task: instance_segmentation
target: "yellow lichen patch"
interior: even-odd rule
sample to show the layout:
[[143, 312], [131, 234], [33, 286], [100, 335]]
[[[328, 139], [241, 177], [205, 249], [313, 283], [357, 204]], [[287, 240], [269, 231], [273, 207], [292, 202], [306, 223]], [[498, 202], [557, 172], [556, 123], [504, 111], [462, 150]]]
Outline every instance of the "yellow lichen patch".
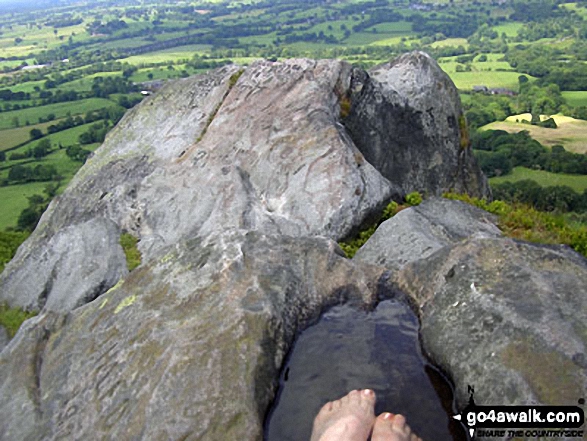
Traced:
[[108, 303], [109, 299], [107, 298], [105, 298], [102, 302], [99, 307], [100, 310], [103, 309], [104, 306]]
[[106, 292], [105, 294], [108, 294], [117, 289], [123, 284], [123, 279], [120, 279], [118, 282], [107, 291]]
[[502, 351], [501, 356], [506, 366], [520, 372], [541, 401], [551, 405], [568, 405], [576, 400], [577, 391], [582, 389], [576, 374], [577, 367], [574, 363], [556, 351], [540, 348], [528, 341], [522, 341], [511, 343]]
[[161, 258], [160, 262], [163, 264], [167, 263], [173, 259], [174, 255], [173, 253], [169, 253], [167, 254]]
[[116, 314], [120, 312], [123, 309], [133, 304], [136, 300], [136, 295], [132, 295], [123, 299], [116, 308], [114, 312]]

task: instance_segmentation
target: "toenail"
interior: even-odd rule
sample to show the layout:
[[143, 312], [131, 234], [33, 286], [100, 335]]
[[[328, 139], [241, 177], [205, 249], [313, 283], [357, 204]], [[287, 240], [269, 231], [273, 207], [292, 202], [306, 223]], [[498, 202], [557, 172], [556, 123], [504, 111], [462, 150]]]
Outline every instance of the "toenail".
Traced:
[[383, 419], [388, 420], [392, 419], [393, 415], [390, 413], [385, 413], [384, 417], [383, 418]]
[[363, 389], [363, 393], [368, 396], [372, 396], [373, 395], [373, 391], [369, 389], [365, 389], [364, 391]]

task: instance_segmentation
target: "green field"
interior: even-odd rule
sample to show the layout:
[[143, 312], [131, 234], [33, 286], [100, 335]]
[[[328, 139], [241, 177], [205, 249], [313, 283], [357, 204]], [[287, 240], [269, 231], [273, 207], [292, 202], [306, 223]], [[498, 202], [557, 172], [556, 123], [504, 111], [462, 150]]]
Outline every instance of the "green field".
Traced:
[[587, 91], [566, 91], [562, 92], [562, 96], [566, 101], [568, 105], [575, 107], [583, 106], [587, 106]]
[[34, 182], [25, 184], [5, 186], [6, 187], [0, 187], [0, 199], [2, 202], [2, 210], [0, 210], [0, 229], [4, 230], [9, 227], [15, 227], [19, 216], [22, 210], [28, 206], [28, 198], [34, 194], [43, 194], [43, 190], [48, 183], [46, 182]]
[[5, 112], [0, 113], [0, 130], [12, 128], [12, 121], [14, 117], [17, 117], [22, 125], [27, 121], [34, 124], [38, 121], [40, 117], [45, 117], [50, 113], [54, 114], [56, 118], [60, 118], [64, 117], [69, 113], [73, 115], [83, 114], [89, 111], [115, 106], [116, 104], [107, 99], [101, 98], [91, 98], [78, 101], [58, 103], [37, 107]]
[[209, 45], [187, 45], [173, 48], [125, 58], [119, 60], [134, 65], [146, 65], [156, 63], [174, 62], [185, 59], [191, 59], [196, 53], [203, 54], [210, 50], [211, 46]]
[[523, 23], [515, 22], [512, 22], [500, 25], [491, 28], [495, 31], [501, 36], [502, 33], [504, 33], [509, 37], [515, 37], [517, 34], [519, 29], [523, 27]]
[[[450, 77], [458, 88], [462, 90], [472, 90], [474, 86], [483, 85], [487, 86], [489, 88], [496, 88], [501, 87], [510, 89], [516, 91], [518, 88], [518, 78], [521, 74], [517, 72], [485, 71], [477, 72], [453, 72], [447, 71]], [[445, 63], [439, 65], [445, 70]], [[485, 63], [477, 63], [479, 65]]]
[[539, 170], [533, 170], [522, 167], [515, 167], [511, 174], [503, 176], [491, 178], [489, 180], [491, 184], [498, 184], [506, 181], [515, 182], [526, 179], [530, 179], [536, 181], [539, 185], [544, 186], [566, 185], [572, 188], [576, 191], [580, 193], [587, 189], [587, 176], [583, 175], [572, 175], [555, 173]]
[[50, 122], [12, 129], [0, 130], [0, 151], [6, 150], [30, 140], [30, 131], [35, 128], [46, 131], [47, 126], [55, 124], [59, 122], [59, 120], [55, 120]]

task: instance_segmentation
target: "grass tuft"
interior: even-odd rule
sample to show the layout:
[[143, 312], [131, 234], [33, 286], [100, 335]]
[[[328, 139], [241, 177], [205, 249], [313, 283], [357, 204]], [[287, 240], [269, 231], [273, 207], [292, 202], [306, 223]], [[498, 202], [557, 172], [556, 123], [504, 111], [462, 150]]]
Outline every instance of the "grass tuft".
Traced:
[[0, 304], [0, 325], [4, 327], [7, 331], [10, 338], [13, 338], [16, 333], [24, 321], [37, 315], [37, 313], [33, 312], [27, 312], [19, 308], [10, 308], [5, 304]]
[[136, 268], [141, 264], [142, 258], [141, 254], [137, 247], [138, 239], [128, 233], [123, 233], [120, 237], [120, 243], [124, 251], [126, 257], [127, 265], [129, 272]]

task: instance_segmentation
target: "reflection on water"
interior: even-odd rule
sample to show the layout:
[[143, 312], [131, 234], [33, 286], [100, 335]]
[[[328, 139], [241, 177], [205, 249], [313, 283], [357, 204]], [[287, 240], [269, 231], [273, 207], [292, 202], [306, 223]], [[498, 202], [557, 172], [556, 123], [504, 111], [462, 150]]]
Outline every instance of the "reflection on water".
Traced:
[[298, 338], [280, 379], [281, 384], [277, 402], [266, 421], [266, 440], [271, 441], [309, 441], [314, 417], [324, 403], [341, 397], [353, 389], [372, 388], [377, 394], [376, 414], [386, 411], [405, 414], [412, 429], [426, 441], [441, 441], [466, 440], [464, 432], [454, 423], [449, 431], [449, 418], [437, 393], [445, 394], [450, 391], [450, 386], [442, 384], [443, 378], [423, 359], [418, 340], [418, 320], [405, 303], [395, 300], [387, 300], [380, 303], [374, 312], [357, 311], [349, 306], [338, 306], [325, 313], [317, 324], [308, 328]]

